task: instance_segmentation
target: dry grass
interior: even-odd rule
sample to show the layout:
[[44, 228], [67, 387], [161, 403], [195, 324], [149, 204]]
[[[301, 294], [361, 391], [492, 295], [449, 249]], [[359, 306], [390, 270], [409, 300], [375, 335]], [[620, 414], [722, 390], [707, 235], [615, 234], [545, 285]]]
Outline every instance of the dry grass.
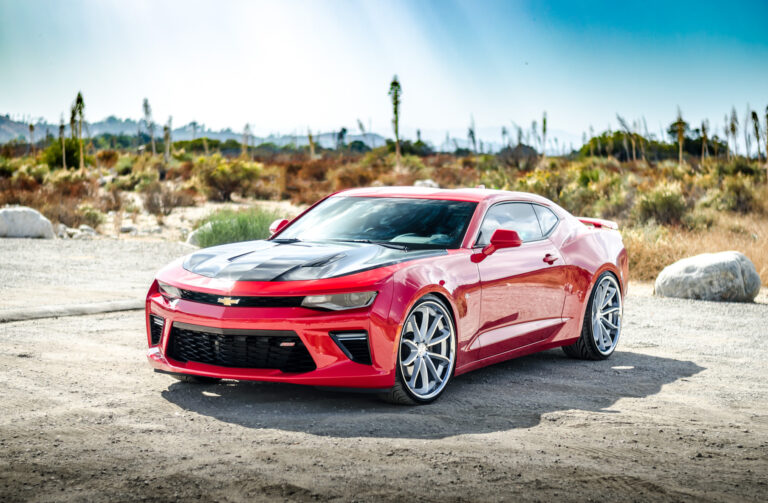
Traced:
[[757, 214], [741, 215], [721, 213], [716, 224], [712, 229], [691, 231], [652, 225], [643, 227], [628, 228], [623, 231], [624, 243], [629, 253], [630, 269], [630, 277], [634, 280], [653, 280], [664, 267], [680, 259], [697, 254], [733, 250], [740, 251], [753, 261], [764, 285], [768, 284], [768, 220], [765, 216]]

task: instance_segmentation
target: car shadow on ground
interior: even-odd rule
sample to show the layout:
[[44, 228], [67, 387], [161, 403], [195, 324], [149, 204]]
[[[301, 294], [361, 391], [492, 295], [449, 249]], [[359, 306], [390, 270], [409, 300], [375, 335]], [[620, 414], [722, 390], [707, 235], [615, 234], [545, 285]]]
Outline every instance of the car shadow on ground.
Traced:
[[576, 410], [612, 413], [609, 409], [620, 398], [642, 398], [658, 393], [663, 385], [697, 374], [704, 369], [692, 362], [631, 352], [616, 352], [609, 360], [597, 362], [571, 360], [556, 349], [488, 367], [454, 378], [442, 397], [432, 404], [419, 407], [397, 406], [381, 402], [375, 395], [332, 391], [305, 386], [269, 383], [225, 381], [214, 385], [175, 383], [161, 394], [166, 400], [188, 410], [223, 421], [251, 428], [267, 428], [304, 432], [321, 436], [352, 437], [440, 438], [458, 434], [484, 433], [536, 426], [544, 414], [564, 410]]

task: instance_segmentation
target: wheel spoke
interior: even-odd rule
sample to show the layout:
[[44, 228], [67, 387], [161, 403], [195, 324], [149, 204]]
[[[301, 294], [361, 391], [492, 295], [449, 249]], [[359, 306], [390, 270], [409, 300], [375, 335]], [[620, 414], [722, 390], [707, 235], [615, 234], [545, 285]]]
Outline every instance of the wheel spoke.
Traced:
[[421, 358], [417, 358], [415, 364], [414, 363], [413, 371], [410, 378], [409, 384], [410, 388], [415, 390], [416, 382], [421, 371]]
[[607, 329], [603, 326], [601, 324], [601, 329], [603, 337], [603, 340], [604, 350], [606, 350], [610, 348], [612, 343], [611, 339], [610, 334]]
[[421, 322], [419, 329], [419, 338], [420, 336], [419, 342], [426, 342], [428, 327], [429, 315], [430, 315], [428, 306], [421, 310], [422, 315]]
[[450, 359], [447, 357], [437, 353], [432, 352], [428, 352], [427, 354], [430, 358], [432, 360], [436, 360], [440, 363], [447, 365], [450, 364]]
[[417, 357], [418, 356], [418, 352], [414, 350], [412, 350], [410, 354], [402, 361], [403, 366], [407, 367], [411, 365]]
[[449, 330], [445, 330], [440, 333], [440, 335], [434, 336], [427, 344], [428, 347], [430, 347], [438, 344], [441, 343], [449, 338], [451, 334]]
[[616, 290], [612, 288], [609, 287], [607, 290], [605, 299], [601, 305], [601, 310], [607, 306], [613, 299], [616, 292]]
[[605, 317], [601, 317], [600, 319], [602, 323], [612, 329], [618, 329], [618, 326], [611, 322]]
[[440, 376], [430, 356], [426, 355], [424, 359], [425, 364], [428, 371], [434, 378], [436, 382], [436, 386], [439, 386], [443, 379]]
[[423, 357], [419, 359], [419, 373], [421, 377], [421, 386], [418, 391], [418, 392], [422, 394], [426, 394], [429, 390], [429, 381], [427, 367], [425, 360], [427, 360]]
[[619, 307], [615, 307], [605, 310], [602, 311], [603, 314], [612, 314], [612, 313], [620, 311], [621, 308]]
[[426, 335], [425, 342], [426, 344], [430, 344], [430, 342], [436, 331], [439, 323], [442, 319], [442, 314], [437, 313], [429, 327]]

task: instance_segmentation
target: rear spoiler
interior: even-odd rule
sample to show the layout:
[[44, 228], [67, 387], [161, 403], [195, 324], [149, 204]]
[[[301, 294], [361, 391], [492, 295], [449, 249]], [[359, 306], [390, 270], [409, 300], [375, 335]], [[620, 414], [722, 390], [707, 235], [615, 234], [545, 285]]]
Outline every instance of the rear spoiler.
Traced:
[[609, 229], [618, 230], [618, 224], [614, 221], [601, 219], [597, 218], [581, 217], [576, 217], [579, 221], [586, 225], [592, 226], [596, 228], [605, 228]]

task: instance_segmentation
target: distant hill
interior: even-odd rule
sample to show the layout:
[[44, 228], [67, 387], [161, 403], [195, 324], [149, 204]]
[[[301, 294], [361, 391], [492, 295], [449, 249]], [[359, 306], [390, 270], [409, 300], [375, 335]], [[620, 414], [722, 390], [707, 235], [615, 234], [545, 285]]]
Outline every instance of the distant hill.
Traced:
[[[85, 123], [83, 135], [93, 137], [103, 134], [136, 136], [138, 131], [146, 132], [143, 122], [136, 121], [132, 119], [121, 119], [111, 116], [101, 121]], [[172, 130], [172, 137], [174, 141], [189, 140], [206, 136], [210, 138], [224, 141], [231, 139], [242, 141], [242, 132], [234, 131], [230, 128], [217, 131], [206, 129], [201, 126], [190, 123]], [[13, 140], [20, 140], [25, 142], [29, 140], [29, 123], [13, 120], [7, 115], [0, 115], [0, 145]], [[273, 143], [280, 147], [293, 143], [300, 146], [309, 144], [307, 135], [271, 135], [266, 137], [251, 137], [254, 146], [263, 143]], [[380, 135], [371, 132], [370, 134], [348, 134], [345, 138], [346, 143], [361, 141], [372, 148], [384, 145], [387, 141]], [[46, 132], [57, 137], [59, 124], [52, 124], [38, 120], [35, 124], [35, 141], [45, 138]], [[335, 148], [337, 132], [318, 133], [315, 137], [315, 142], [324, 148]], [[155, 125], [155, 136], [160, 139], [163, 135], [163, 125]], [[68, 123], [65, 127], [65, 134], [70, 135], [70, 129]]]

